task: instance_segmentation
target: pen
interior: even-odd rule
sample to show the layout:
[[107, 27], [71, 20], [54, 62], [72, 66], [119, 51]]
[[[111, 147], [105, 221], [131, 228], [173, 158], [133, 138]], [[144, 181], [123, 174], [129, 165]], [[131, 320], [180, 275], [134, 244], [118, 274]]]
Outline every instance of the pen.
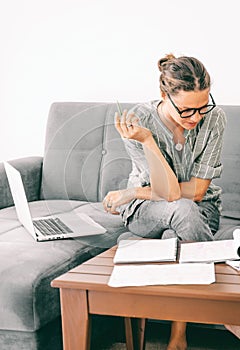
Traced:
[[118, 112], [120, 115], [121, 117], [122, 113], [122, 110], [119, 102], [117, 101], [116, 100], [118, 111]]

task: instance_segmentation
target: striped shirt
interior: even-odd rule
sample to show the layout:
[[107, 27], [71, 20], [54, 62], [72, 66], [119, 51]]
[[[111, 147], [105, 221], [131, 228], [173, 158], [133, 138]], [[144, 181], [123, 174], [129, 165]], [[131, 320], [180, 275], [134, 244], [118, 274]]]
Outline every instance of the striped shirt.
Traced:
[[[152, 101], [148, 103], [139, 104], [132, 108], [128, 113], [134, 113], [139, 119], [139, 125], [147, 128], [151, 131], [156, 143], [170, 166], [174, 172], [179, 182], [188, 182], [193, 177], [205, 179], [212, 179], [220, 177], [222, 172], [221, 155], [223, 140], [223, 135], [226, 123], [226, 117], [224, 112], [221, 108], [216, 107], [209, 113], [204, 116], [195, 128], [191, 130], [184, 130], [185, 143], [181, 152], [176, 150], [172, 132], [168, 129], [158, 116], [157, 109], [160, 101]], [[125, 147], [132, 160], [132, 170], [129, 176], [128, 184], [128, 188], [135, 187], [150, 186], [150, 176], [148, 164], [144, 153], [142, 144], [137, 141], [129, 139], [124, 139]], [[220, 200], [221, 188], [215, 185], [211, 182], [202, 201], [210, 201], [215, 203], [220, 210]], [[126, 223], [128, 217], [133, 214], [135, 209], [144, 200], [133, 200], [133, 201], [121, 207], [120, 210]]]

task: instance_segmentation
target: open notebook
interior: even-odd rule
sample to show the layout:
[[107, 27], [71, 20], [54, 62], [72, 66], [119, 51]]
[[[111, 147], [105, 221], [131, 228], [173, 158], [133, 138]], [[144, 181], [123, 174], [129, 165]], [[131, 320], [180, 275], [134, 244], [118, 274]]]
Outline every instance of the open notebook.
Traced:
[[222, 240], [214, 241], [196, 242], [184, 244], [181, 245], [180, 255], [179, 259], [179, 263], [200, 262], [222, 262], [230, 260], [240, 259], [240, 229], [236, 229], [233, 233], [234, 239]]
[[114, 260], [113, 260], [115, 264], [124, 263], [162, 262], [167, 261], [176, 261], [177, 253], [177, 238], [170, 238], [168, 239], [153, 239], [125, 240], [121, 240], [118, 245], [115, 255]]

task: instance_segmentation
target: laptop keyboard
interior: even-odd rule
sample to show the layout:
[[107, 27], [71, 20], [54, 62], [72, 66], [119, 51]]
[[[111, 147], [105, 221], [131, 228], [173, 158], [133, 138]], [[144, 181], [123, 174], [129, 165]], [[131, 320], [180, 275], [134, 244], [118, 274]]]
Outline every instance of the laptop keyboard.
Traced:
[[58, 218], [51, 218], [47, 219], [41, 219], [35, 220], [34, 219], [33, 224], [44, 236], [52, 235], [72, 233], [73, 231]]

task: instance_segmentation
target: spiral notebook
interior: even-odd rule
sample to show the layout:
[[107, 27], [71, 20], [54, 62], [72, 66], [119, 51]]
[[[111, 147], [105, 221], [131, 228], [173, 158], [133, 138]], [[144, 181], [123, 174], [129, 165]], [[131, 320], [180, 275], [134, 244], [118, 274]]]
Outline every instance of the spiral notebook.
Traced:
[[177, 238], [170, 238], [168, 239], [147, 239], [131, 240], [133, 239], [125, 240], [121, 240], [118, 245], [113, 261], [115, 264], [134, 263], [146, 263], [157, 262], [176, 261], [177, 255]]

